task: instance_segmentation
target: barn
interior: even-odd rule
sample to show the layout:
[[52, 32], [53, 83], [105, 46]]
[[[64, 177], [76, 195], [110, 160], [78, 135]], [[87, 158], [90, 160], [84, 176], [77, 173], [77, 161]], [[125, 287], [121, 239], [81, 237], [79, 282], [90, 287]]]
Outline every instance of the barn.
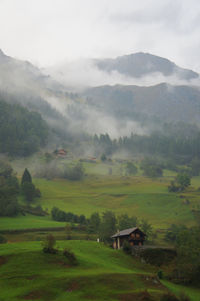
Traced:
[[113, 248], [116, 249], [120, 249], [123, 245], [124, 241], [125, 241], [129, 242], [131, 246], [142, 246], [144, 243], [146, 234], [139, 229], [138, 227], [133, 227], [135, 228], [131, 228], [120, 231], [112, 236], [111, 238], [114, 239], [113, 244]]

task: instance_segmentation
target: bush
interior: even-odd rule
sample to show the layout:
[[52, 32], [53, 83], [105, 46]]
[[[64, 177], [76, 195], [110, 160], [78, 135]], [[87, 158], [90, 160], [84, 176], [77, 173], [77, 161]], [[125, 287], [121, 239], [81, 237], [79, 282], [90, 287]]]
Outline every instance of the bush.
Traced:
[[170, 293], [166, 293], [168, 294], [164, 294], [161, 298], [160, 301], [179, 301], [177, 297], [174, 295]]
[[56, 244], [56, 240], [54, 236], [52, 234], [48, 234], [45, 239], [44, 243], [42, 244], [44, 245], [43, 250], [44, 253], [56, 254], [58, 251], [58, 250], [54, 248]]
[[132, 253], [132, 249], [128, 241], [124, 241], [123, 246], [123, 251], [127, 254], [131, 254]]
[[157, 275], [159, 279], [163, 279], [163, 271], [161, 270], [159, 270], [157, 274]]
[[169, 264], [176, 256], [177, 255], [175, 250], [160, 248], [149, 248], [142, 251], [141, 256], [146, 262], [153, 265], [160, 266], [164, 264]]
[[77, 259], [74, 253], [70, 250], [65, 248], [63, 251], [63, 255], [68, 259], [70, 264], [75, 265], [77, 265], [78, 264]]
[[184, 292], [181, 292], [179, 299], [181, 301], [190, 301], [191, 300], [187, 295], [186, 296]]
[[71, 167], [66, 165], [63, 172], [63, 177], [70, 180], [74, 181], [78, 181], [82, 179], [84, 177], [85, 173], [83, 166], [80, 162], [78, 163], [73, 167]]
[[4, 236], [0, 234], [0, 244], [8, 242], [7, 241], [7, 240]]

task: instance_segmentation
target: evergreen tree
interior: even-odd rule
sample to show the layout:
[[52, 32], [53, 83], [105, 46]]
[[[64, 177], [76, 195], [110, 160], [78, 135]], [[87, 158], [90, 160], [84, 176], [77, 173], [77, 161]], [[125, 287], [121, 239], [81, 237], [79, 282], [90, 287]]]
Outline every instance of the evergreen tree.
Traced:
[[22, 186], [25, 182], [32, 183], [32, 178], [30, 173], [26, 167], [25, 169], [22, 177], [21, 184]]
[[22, 192], [24, 196], [26, 201], [28, 202], [32, 202], [34, 200], [35, 194], [36, 189], [35, 188], [34, 184], [29, 182], [24, 182], [22, 186]]
[[101, 222], [99, 231], [100, 237], [103, 241], [108, 242], [112, 241], [111, 236], [115, 234], [116, 230], [116, 219], [115, 214], [111, 211], [107, 211], [103, 213], [102, 222]]
[[25, 169], [22, 177], [21, 184], [21, 190], [24, 197], [27, 202], [31, 202], [33, 201], [35, 197], [40, 197], [41, 195], [40, 191], [38, 188], [37, 190], [35, 186], [32, 182], [32, 178], [30, 173], [26, 167]]
[[98, 233], [101, 221], [100, 216], [98, 212], [96, 212], [92, 214], [89, 220], [88, 231], [91, 233]]

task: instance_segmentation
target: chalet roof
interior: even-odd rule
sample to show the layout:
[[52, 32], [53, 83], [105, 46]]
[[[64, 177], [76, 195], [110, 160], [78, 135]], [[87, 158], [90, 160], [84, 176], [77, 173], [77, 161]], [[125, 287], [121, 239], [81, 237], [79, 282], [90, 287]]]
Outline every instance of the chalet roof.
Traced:
[[[129, 228], [118, 232], [111, 237], [114, 238], [122, 236], [125, 236], [130, 234], [136, 230], [138, 229], [139, 231], [139, 228], [137, 227], [132, 227], [134, 228]], [[140, 231], [142, 232], [141, 229]]]

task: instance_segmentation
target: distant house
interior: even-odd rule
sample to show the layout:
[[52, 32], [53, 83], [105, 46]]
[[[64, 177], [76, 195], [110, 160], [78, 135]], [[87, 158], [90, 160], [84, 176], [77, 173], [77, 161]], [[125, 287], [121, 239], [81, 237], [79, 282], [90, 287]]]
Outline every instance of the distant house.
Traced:
[[135, 228], [131, 228], [120, 231], [111, 237], [114, 239], [113, 246], [114, 249], [120, 249], [123, 245], [124, 241], [125, 241], [129, 242], [131, 246], [142, 246], [144, 242], [146, 234], [141, 231], [138, 227], [133, 227]]
[[55, 150], [54, 153], [59, 157], [66, 157], [67, 153], [68, 152], [63, 149], [57, 149], [59, 150]]

